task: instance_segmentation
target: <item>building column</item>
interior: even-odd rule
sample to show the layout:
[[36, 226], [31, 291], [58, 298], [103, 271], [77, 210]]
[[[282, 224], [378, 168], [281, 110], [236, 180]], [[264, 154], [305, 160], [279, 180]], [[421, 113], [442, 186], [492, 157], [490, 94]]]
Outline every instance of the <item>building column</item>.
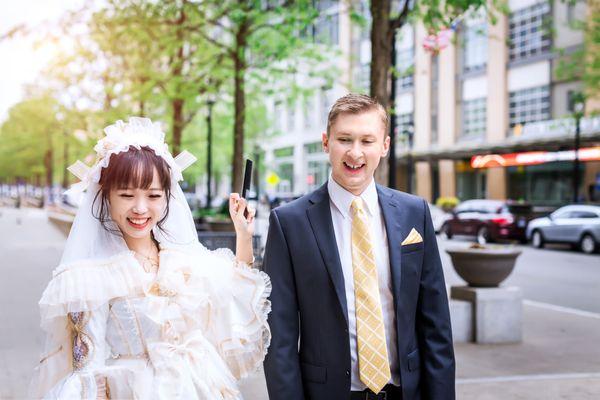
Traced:
[[453, 160], [439, 160], [440, 188], [440, 197], [456, 197], [456, 175]]
[[[439, 53], [439, 72], [438, 109], [438, 143], [440, 148], [449, 148], [455, 143], [456, 139], [457, 118], [456, 85], [457, 62], [456, 61], [457, 53], [456, 46], [451, 42], [448, 46]], [[450, 160], [438, 160], [439, 180], [439, 195], [442, 197], [454, 197], [456, 193], [454, 161]]]
[[[415, 30], [415, 62], [414, 85], [414, 93], [419, 94], [414, 96], [414, 126], [413, 149], [415, 152], [426, 151], [430, 148], [431, 135], [431, 56], [421, 45], [427, 33], [422, 23], [417, 23]], [[430, 201], [432, 196], [431, 183], [431, 168], [429, 162], [416, 162], [414, 165], [414, 171], [416, 180], [414, 189], [416, 194]]]
[[[498, 13], [496, 24], [488, 24], [488, 51], [487, 80], [488, 84], [486, 134], [488, 143], [501, 142], [505, 140], [509, 128], [508, 103], [508, 83], [506, 66], [508, 61], [508, 49], [504, 40], [508, 35], [508, 22], [506, 14]], [[506, 168], [491, 168], [487, 170], [486, 197], [492, 199], [506, 199], [507, 189]]]
[[431, 167], [429, 162], [425, 162], [421, 161], [415, 163], [416, 182], [416, 194], [431, 203], [432, 194], [431, 185]]
[[488, 199], [503, 200], [507, 199], [507, 185], [506, 168], [496, 167], [487, 169], [486, 186], [486, 196]]

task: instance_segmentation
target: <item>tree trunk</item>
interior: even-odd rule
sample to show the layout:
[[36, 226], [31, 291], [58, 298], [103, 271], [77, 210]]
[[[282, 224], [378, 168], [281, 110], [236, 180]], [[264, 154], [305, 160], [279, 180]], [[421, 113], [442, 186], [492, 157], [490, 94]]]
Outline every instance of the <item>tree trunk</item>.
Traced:
[[[172, 152], [173, 156], [177, 156], [180, 153], [181, 147], [182, 134], [185, 124], [183, 111], [185, 99], [177, 97], [172, 100], [173, 119], [172, 120]], [[184, 60], [184, 49], [183, 44], [180, 44], [178, 48], [177, 53], [173, 61], [172, 68], [172, 76], [176, 82], [180, 82], [182, 77]], [[179, 43], [182, 43], [183, 39], [183, 35], [181, 28], [186, 19], [186, 15], [182, 10], [179, 17], [176, 22], [177, 26], [177, 38]], [[174, 95], [176, 96], [181, 93], [178, 89]]]
[[240, 192], [242, 184], [244, 146], [245, 124], [245, 74], [247, 66], [245, 54], [247, 43], [247, 39], [248, 21], [243, 21], [239, 26], [236, 36], [236, 42], [234, 58], [234, 111], [235, 115], [234, 130], [234, 139], [232, 181], [232, 192]]
[[[370, 76], [370, 95], [378, 101], [389, 112], [390, 85], [391, 63], [391, 55], [393, 35], [393, 31], [390, 26], [390, 20], [391, 0], [372, 0], [370, 8], [372, 17], [371, 42], [372, 46], [372, 52]], [[386, 185], [388, 180], [388, 165], [387, 160], [382, 160], [379, 165], [375, 173], [375, 178], [378, 183]]]
[[174, 99], [172, 102], [173, 117], [172, 124], [172, 131], [173, 135], [172, 140], [172, 152], [173, 156], [177, 156], [180, 152], [181, 144], [182, 133], [184, 125], [183, 106], [185, 102], [181, 99]]

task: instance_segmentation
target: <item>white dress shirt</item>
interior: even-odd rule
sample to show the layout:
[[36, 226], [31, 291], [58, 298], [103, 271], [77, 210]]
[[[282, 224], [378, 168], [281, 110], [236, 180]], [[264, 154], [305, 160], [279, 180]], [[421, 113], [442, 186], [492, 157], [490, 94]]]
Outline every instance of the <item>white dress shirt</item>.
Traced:
[[[373, 248], [378, 277], [380, 298], [382, 308], [388, 354], [391, 373], [391, 383], [398, 386], [400, 383], [399, 368], [396, 343], [395, 314], [386, 230], [382, 214], [379, 205], [375, 182], [373, 180], [360, 196], [363, 201], [369, 222], [370, 235]], [[328, 189], [330, 200], [330, 207], [337, 246], [343, 272], [348, 314], [350, 350], [351, 358], [351, 390], [363, 390], [367, 387], [359, 378], [358, 364], [354, 284], [351, 245], [351, 232], [352, 218], [350, 207], [353, 200], [357, 197], [343, 188], [330, 176], [328, 182]]]

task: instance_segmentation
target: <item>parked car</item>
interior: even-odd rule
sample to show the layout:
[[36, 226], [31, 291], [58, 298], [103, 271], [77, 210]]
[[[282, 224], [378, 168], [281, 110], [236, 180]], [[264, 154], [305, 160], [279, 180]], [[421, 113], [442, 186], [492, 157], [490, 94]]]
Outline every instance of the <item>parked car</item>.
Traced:
[[475, 236], [478, 243], [483, 244], [500, 240], [518, 240], [524, 243], [527, 241], [526, 234], [526, 227], [529, 220], [533, 219], [532, 206], [527, 203], [509, 201], [489, 200], [469, 200], [460, 204], [453, 210], [451, 218], [444, 223], [442, 230], [449, 239], [454, 235], [464, 235]]
[[560, 208], [548, 216], [532, 220], [529, 224], [527, 230], [527, 238], [530, 239], [534, 247], [541, 248], [547, 243], [569, 243], [573, 245], [577, 245], [584, 253], [591, 254], [600, 248], [600, 206], [586, 205], [569, 205]]
[[436, 234], [441, 232], [442, 227], [445, 222], [453, 216], [446, 212], [439, 207], [429, 203], [429, 207], [432, 219], [434, 229]]

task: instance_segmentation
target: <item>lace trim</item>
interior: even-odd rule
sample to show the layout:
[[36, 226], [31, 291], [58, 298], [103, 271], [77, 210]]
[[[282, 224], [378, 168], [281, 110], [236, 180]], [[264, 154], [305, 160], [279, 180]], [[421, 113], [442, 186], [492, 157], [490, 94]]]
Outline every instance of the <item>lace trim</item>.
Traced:
[[72, 363], [74, 371], [80, 371], [86, 366], [94, 349], [93, 343], [90, 337], [84, 329], [85, 329], [90, 318], [90, 313], [82, 312], [68, 313], [68, 318], [71, 324], [72, 334]]

